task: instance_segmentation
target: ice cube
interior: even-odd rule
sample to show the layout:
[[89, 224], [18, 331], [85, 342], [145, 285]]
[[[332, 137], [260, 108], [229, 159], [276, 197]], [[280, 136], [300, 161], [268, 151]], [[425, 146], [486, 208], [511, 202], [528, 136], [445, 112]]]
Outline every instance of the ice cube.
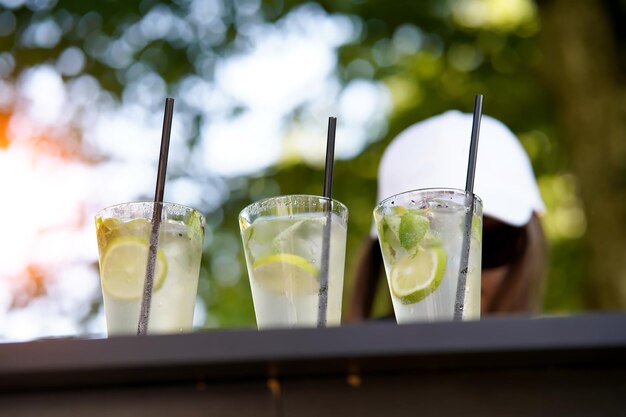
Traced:
[[323, 228], [326, 222], [326, 217], [311, 217], [297, 220], [278, 234], [272, 242], [272, 247], [275, 253], [288, 253], [300, 256], [308, 260], [313, 263], [317, 263], [320, 256], [323, 232]]

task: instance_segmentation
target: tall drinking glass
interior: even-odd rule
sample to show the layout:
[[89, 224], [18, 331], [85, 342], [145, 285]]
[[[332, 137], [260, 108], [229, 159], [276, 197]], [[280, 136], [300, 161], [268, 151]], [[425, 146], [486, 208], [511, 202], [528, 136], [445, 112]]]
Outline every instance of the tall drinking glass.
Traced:
[[[465, 231], [471, 231], [465, 239], [470, 244], [464, 292], [460, 291], [463, 312], [462, 319], [478, 319], [480, 315], [482, 218], [482, 201], [474, 195], [473, 212], [469, 215], [470, 208], [466, 203], [471, 200], [465, 191], [454, 189], [424, 189], [402, 193], [383, 200], [374, 210], [374, 215], [388, 282], [397, 322], [404, 323], [419, 321], [453, 320], [458, 287], [461, 274]], [[471, 219], [471, 227], [466, 228], [466, 219]]]
[[[331, 326], [340, 324], [341, 312], [348, 210], [341, 202], [323, 197], [304, 195], [289, 195], [262, 200], [248, 206], [240, 213], [239, 222], [250, 282], [258, 328]], [[320, 309], [323, 310], [324, 319], [320, 324]]]
[[195, 209], [172, 203], [134, 202], [116, 205], [99, 211], [95, 216], [99, 255], [100, 273], [108, 335], [136, 334], [145, 280], [154, 204], [162, 204], [162, 212], [159, 232], [158, 247], [153, 276], [153, 288], [148, 326], [148, 333], [171, 333], [191, 331], [197, 289], [204, 234], [205, 218]]

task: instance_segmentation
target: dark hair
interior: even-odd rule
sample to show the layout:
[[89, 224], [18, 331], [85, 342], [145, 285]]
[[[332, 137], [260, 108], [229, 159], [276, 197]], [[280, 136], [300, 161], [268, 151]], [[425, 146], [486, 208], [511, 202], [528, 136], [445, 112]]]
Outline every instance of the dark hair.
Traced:
[[[490, 303], [485, 305], [482, 309], [485, 313], [526, 313], [537, 312], [541, 310], [542, 302], [544, 277], [547, 266], [547, 244], [539, 218], [533, 214], [531, 219], [525, 226], [520, 228], [516, 240], [511, 240], [511, 245], [516, 247], [512, 257], [506, 262], [507, 270], [501, 283], [495, 289], [494, 295], [490, 299]], [[483, 237], [483, 244], [487, 241], [498, 243], [502, 246], [509, 246], [503, 244], [502, 236], [495, 235], [495, 239], [489, 235], [490, 230], [485, 229]], [[486, 265], [484, 269], [489, 269], [491, 265]], [[487, 252], [483, 248], [483, 253]]]
[[[539, 218], [534, 214], [525, 226], [516, 227], [485, 217], [483, 231], [482, 272], [501, 267], [505, 268], [504, 276], [497, 284], [487, 302], [483, 298], [481, 309], [485, 314], [512, 313], [524, 313], [537, 312], [541, 307], [543, 282], [547, 261], [547, 245]], [[376, 238], [368, 238], [363, 245], [355, 273], [353, 289], [347, 314], [347, 321], [357, 321], [370, 318], [377, 287], [382, 275], [383, 265], [379, 242]], [[483, 274], [483, 287], [486, 278]]]

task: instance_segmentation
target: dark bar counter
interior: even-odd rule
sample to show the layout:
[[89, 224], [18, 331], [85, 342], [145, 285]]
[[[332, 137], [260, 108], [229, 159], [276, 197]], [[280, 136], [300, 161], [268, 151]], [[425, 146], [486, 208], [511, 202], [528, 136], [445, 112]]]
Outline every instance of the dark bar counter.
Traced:
[[243, 330], [209, 331], [188, 334], [100, 339], [46, 339], [23, 343], [0, 344], [0, 416], [249, 416], [541, 416], [626, 416], [626, 313], [533, 318], [517, 317], [483, 319], [476, 322], [440, 322], [397, 326], [390, 322], [375, 322], [324, 329], [273, 330], [269, 331]]

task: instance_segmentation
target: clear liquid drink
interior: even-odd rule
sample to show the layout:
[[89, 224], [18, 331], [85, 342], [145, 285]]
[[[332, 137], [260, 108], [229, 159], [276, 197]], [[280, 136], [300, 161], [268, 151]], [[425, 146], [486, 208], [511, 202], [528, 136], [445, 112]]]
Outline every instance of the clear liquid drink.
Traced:
[[460, 190], [444, 189], [428, 189], [408, 192], [391, 197], [382, 202], [373, 210], [388, 282], [397, 322], [404, 323], [419, 321], [453, 320], [461, 267], [466, 219], [471, 218], [468, 264], [463, 301], [463, 319], [478, 319], [480, 315], [482, 218], [482, 201], [474, 196], [474, 209], [471, 216], [465, 216], [470, 209], [465, 207], [466, 193]]
[[[285, 196], [260, 201], [249, 206], [240, 214], [240, 224], [258, 329], [285, 327], [316, 327], [319, 323], [319, 307], [326, 305], [325, 321], [322, 325], [340, 325], [347, 225], [347, 209], [340, 202], [313, 196]], [[320, 291], [325, 266], [323, 260], [325, 234], [328, 246], [328, 282], [325, 294]]]
[[[144, 286], [152, 221], [151, 223], [153, 203], [127, 203], [101, 210], [96, 217], [96, 227], [98, 240], [101, 281], [108, 335], [136, 334], [139, 318]], [[163, 203], [162, 218], [159, 229], [159, 239], [153, 279], [153, 288], [148, 326], [148, 333], [170, 333], [191, 331], [196, 297], [204, 233], [204, 217], [194, 209], [169, 203]]]

